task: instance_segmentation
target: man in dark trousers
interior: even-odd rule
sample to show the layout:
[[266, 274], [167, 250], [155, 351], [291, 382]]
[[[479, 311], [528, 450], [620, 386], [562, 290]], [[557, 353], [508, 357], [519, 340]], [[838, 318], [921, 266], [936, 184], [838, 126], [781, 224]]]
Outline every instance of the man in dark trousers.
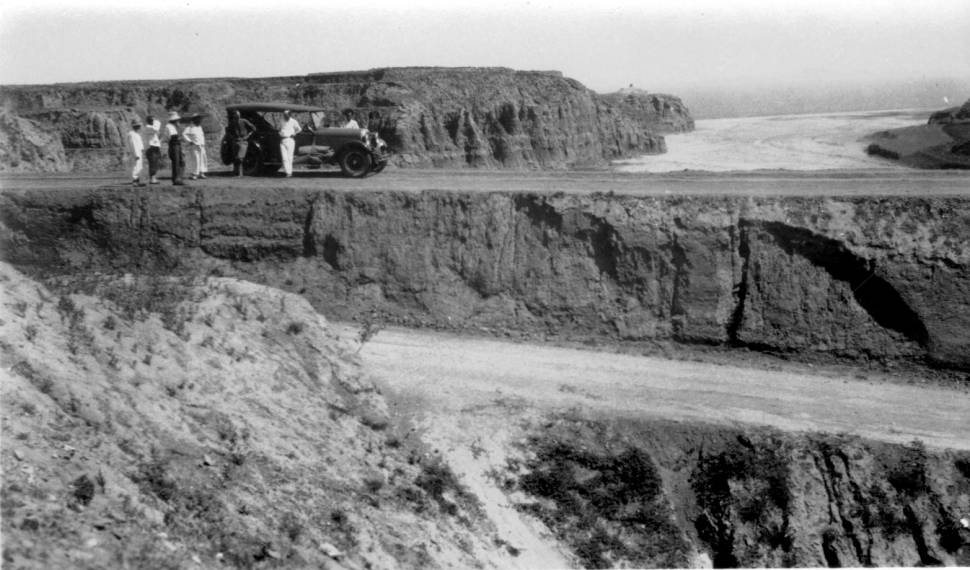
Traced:
[[227, 128], [227, 134], [233, 145], [232, 151], [233, 161], [233, 175], [243, 177], [243, 162], [246, 156], [248, 149], [248, 140], [256, 130], [255, 126], [247, 120], [241, 117], [238, 110], [231, 110], [229, 118], [229, 124]]
[[178, 128], [178, 123], [181, 118], [177, 112], [173, 111], [169, 113], [168, 121], [166, 125], [166, 135], [168, 139], [168, 155], [171, 163], [172, 179], [173, 185], [185, 185], [183, 180], [184, 162], [184, 155], [180, 139], [180, 134]]
[[149, 170], [150, 184], [158, 184], [159, 182], [156, 175], [159, 170], [161, 159], [161, 143], [160, 139], [161, 127], [161, 123], [151, 115], [147, 115], [145, 129], [148, 139], [145, 154], [148, 161]]

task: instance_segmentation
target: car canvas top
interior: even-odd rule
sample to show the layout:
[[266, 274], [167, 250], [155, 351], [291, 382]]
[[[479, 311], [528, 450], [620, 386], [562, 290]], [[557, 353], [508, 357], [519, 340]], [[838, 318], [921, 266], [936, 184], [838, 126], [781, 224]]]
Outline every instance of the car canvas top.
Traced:
[[325, 112], [329, 109], [322, 107], [317, 107], [297, 104], [283, 103], [246, 103], [244, 104], [237, 104], [227, 105], [226, 108], [229, 112], [235, 110], [241, 111], [266, 112], [280, 112], [287, 110], [294, 112]]

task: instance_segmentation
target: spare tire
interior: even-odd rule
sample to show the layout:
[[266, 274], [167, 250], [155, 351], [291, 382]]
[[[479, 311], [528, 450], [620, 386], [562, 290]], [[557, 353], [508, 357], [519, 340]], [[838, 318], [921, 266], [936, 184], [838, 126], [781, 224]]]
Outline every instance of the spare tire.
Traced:
[[228, 137], [223, 137], [221, 142], [220, 153], [220, 157], [224, 165], [231, 165], [233, 162], [233, 146], [231, 142]]

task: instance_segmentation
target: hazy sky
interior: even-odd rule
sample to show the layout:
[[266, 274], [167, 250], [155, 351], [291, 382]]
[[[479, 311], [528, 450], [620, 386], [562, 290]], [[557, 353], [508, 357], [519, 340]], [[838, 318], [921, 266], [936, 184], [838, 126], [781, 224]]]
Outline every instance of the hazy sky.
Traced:
[[970, 0], [901, 0], [698, 1], [598, 0], [551, 2], [372, 0], [357, 2], [321, 0], [135, 2], [111, 0], [84, 2], [6, 0], [0, 8], [0, 84], [234, 76], [251, 77], [356, 70], [392, 66], [502, 66], [517, 69], [558, 70], [597, 91], [608, 92], [632, 84], [653, 91], [675, 92], [686, 87], [720, 87], [893, 79], [970, 78]]

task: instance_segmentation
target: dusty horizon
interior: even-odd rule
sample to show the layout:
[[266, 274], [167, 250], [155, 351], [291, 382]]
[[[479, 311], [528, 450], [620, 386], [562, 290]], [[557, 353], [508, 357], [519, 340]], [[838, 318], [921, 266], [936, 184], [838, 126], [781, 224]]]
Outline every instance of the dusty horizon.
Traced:
[[163, 80], [222, 77], [265, 77], [362, 70], [384, 67], [506, 67], [523, 70], [556, 70], [603, 94], [631, 85], [654, 92], [675, 93], [714, 89], [795, 87], [814, 84], [849, 85], [907, 81], [970, 79], [970, 60], [949, 55], [970, 52], [970, 4], [956, 0], [924, 2], [877, 0], [860, 7], [832, 1], [786, 3], [783, 8], [762, 0], [747, 0], [726, 6], [701, 0], [670, 6], [610, 0], [592, 5], [575, 2], [545, 3], [415, 2], [406, 10], [384, 1], [369, 6], [366, 14], [346, 9], [322, 10], [304, 0], [289, 3], [286, 12], [252, 0], [229, 3], [205, 0], [193, 2], [174, 12], [107, 0], [76, 5], [54, 0], [13, 0], [0, 9], [0, 83], [9, 85], [131, 80]]

